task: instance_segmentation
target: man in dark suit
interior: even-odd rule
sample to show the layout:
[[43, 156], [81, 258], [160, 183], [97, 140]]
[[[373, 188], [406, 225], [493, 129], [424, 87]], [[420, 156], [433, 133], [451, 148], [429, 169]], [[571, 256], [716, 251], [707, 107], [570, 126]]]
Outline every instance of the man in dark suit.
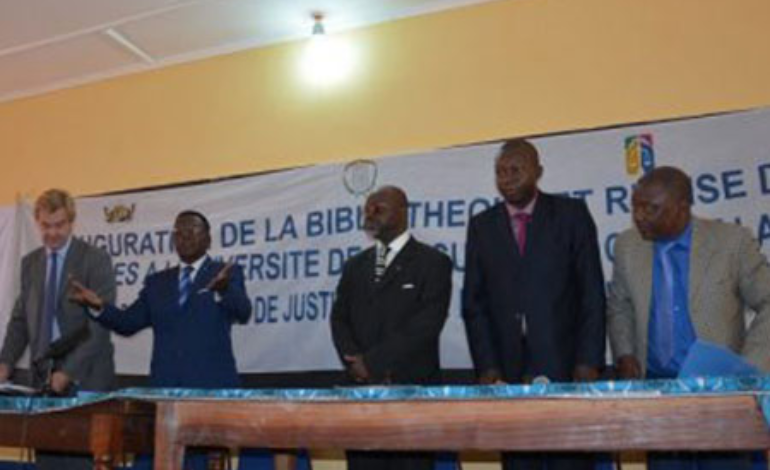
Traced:
[[[9, 379], [16, 364], [29, 345], [30, 349], [32, 384], [37, 387], [47, 386], [53, 393], [64, 394], [73, 384], [80, 388], [95, 391], [104, 391], [111, 388], [114, 378], [113, 346], [108, 331], [90, 319], [85, 308], [69, 300], [65, 292], [69, 277], [76, 277], [100, 296], [111, 302], [115, 297], [116, 290], [111, 261], [107, 253], [72, 236], [76, 214], [74, 199], [65, 191], [52, 188], [41, 195], [35, 203], [35, 218], [44, 245], [25, 256], [22, 261], [20, 293], [17, 299], [7, 327], [0, 358], [0, 383]], [[91, 458], [38, 452], [37, 465], [38, 469], [91, 469]], [[52, 359], [44, 359], [51, 343], [60, 338], [71, 345], [71, 349]]]
[[251, 314], [251, 304], [246, 293], [241, 269], [212, 260], [207, 254], [211, 242], [209, 222], [200, 212], [184, 211], [176, 217], [173, 235], [176, 250], [181, 262], [179, 266], [167, 269], [148, 276], [137, 300], [123, 312], [74, 280], [73, 298], [94, 310], [97, 321], [122, 335], [131, 335], [147, 327], [152, 327], [154, 336], [150, 376], [150, 385], [159, 387], [222, 388], [239, 386], [239, 380], [231, 343], [231, 325], [236, 322], [245, 323]]
[[[91, 308], [98, 322], [122, 335], [131, 335], [146, 327], [152, 327], [154, 335], [150, 375], [150, 385], [158, 387], [221, 388], [237, 387], [240, 383], [231, 342], [231, 325], [236, 322], [245, 323], [251, 314], [251, 305], [245, 290], [243, 274], [237, 267], [212, 260], [206, 255], [211, 243], [209, 222], [203, 214], [193, 211], [184, 211], [177, 216], [172, 237], [181, 265], [148, 276], [137, 300], [123, 312], [77, 281], [73, 281], [73, 298]], [[185, 465], [205, 469], [205, 462], [198, 457]]]
[[[401, 189], [389, 185], [374, 192], [366, 201], [364, 229], [376, 241], [376, 245], [347, 260], [339, 283], [331, 317], [331, 327], [335, 346], [351, 379], [358, 384], [434, 384], [440, 381], [439, 337], [448, 313], [451, 294], [451, 261], [445, 254], [416, 240], [407, 230], [407, 197]], [[434, 455], [424, 452], [352, 452], [348, 453], [348, 470], [432, 470]]]
[[[528, 382], [534, 380], [563, 381], [596, 379], [605, 361], [604, 285], [595, 225], [585, 204], [581, 201], [539, 192], [537, 185], [543, 171], [536, 148], [526, 140], [516, 139], [504, 143], [495, 163], [497, 187], [504, 201], [473, 217], [468, 228], [462, 311], [472, 356], [480, 384]], [[592, 468], [594, 459], [589, 455], [568, 455], [506, 454], [504, 458], [504, 469], [540, 469], [546, 460], [549, 470]]]

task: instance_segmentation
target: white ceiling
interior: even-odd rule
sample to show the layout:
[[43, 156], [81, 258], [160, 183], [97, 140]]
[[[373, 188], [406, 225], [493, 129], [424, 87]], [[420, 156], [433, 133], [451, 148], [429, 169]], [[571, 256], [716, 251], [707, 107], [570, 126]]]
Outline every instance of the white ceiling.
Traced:
[[0, 0], [0, 102], [11, 100], [120, 75], [309, 36], [313, 21], [310, 14], [315, 11], [324, 12], [326, 31], [333, 32], [483, 2], [491, 0]]

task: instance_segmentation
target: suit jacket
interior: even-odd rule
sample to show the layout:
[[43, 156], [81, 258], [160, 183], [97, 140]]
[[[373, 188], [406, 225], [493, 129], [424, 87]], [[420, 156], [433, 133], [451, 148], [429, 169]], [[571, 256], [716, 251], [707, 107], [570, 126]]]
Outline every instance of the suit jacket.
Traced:
[[[112, 387], [114, 376], [113, 348], [109, 332], [90, 319], [86, 309], [78, 304], [69, 300], [67, 295], [66, 282], [71, 277], [78, 280], [110, 302], [114, 301], [116, 292], [115, 279], [109, 254], [78, 239], [73, 237], [63, 266], [57, 300], [58, 304], [57, 321], [63, 338], [83, 328], [88, 329], [88, 335], [56, 364], [56, 368], [62, 370], [86, 390], [107, 390]], [[21, 279], [21, 292], [17, 298], [8, 325], [0, 357], [0, 361], [12, 367], [17, 363], [27, 346], [31, 347], [31, 360], [37, 359], [47, 352], [39, 340], [39, 327], [43, 313], [44, 303], [47, 254], [45, 248], [41, 247], [27, 254], [22, 260]], [[43, 385], [33, 377], [37, 386]]]
[[[725, 346], [742, 355], [766, 372], [770, 371], [770, 268], [765, 257], [759, 250], [759, 246], [746, 228], [717, 221], [693, 218], [688, 301], [690, 317], [698, 338]], [[648, 330], [652, 284], [654, 243], [643, 240], [636, 229], [629, 229], [620, 235], [615, 244], [615, 260], [608, 304], [608, 326], [613, 353], [617, 357], [631, 354], [638, 358], [642, 367], [646, 368]], [[746, 329], [744, 311], [747, 306], [757, 313], [750, 328]]]
[[462, 310], [472, 357], [478, 374], [496, 373], [509, 382], [519, 382], [523, 375], [546, 376], [552, 380], [569, 381], [576, 365], [599, 367], [604, 364], [605, 332], [605, 307], [603, 279], [595, 225], [585, 204], [580, 200], [540, 193], [528, 226], [525, 253], [519, 253], [505, 203], [500, 203], [472, 218], [469, 224], [466, 245], [466, 265]]
[[373, 383], [424, 384], [440, 381], [439, 337], [448, 313], [451, 294], [452, 263], [448, 256], [433, 248], [419, 242], [412, 237], [392, 261], [379, 283], [374, 282], [376, 249], [372, 247], [346, 261], [337, 290], [331, 316], [331, 326], [334, 343], [340, 356], [362, 354]]
[[247, 323], [251, 313], [251, 304], [245, 290], [243, 274], [238, 266], [233, 267], [227, 288], [220, 298], [214, 292], [204, 289], [223, 267], [223, 263], [207, 259], [195, 276], [190, 296], [183, 306], [179, 306], [179, 267], [167, 269], [147, 277], [137, 300], [124, 311], [110, 304], [96, 317], [99, 322], [121, 335], [131, 335], [146, 327], [152, 327], [154, 336], [150, 373], [150, 384], [157, 387], [219, 388], [236, 387], [240, 385], [231, 340], [231, 323]]

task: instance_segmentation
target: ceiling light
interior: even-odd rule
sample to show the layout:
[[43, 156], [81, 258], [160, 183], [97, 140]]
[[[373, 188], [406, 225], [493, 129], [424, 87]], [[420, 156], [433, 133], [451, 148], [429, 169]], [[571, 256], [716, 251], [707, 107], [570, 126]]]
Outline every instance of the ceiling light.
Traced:
[[344, 38], [326, 34], [323, 13], [315, 12], [311, 15], [313, 20], [312, 34], [301, 59], [301, 74], [310, 85], [326, 87], [339, 83], [352, 74], [355, 63], [355, 54], [352, 45]]

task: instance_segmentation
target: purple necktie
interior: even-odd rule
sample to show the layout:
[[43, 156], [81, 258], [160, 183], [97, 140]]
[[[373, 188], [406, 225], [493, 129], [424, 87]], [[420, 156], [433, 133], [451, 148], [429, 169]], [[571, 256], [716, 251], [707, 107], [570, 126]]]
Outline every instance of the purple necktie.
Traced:
[[526, 239], [527, 225], [531, 219], [531, 214], [520, 212], [513, 215], [512, 218], [513, 218], [514, 232], [519, 251], [519, 254], [523, 256], [526, 245]]

